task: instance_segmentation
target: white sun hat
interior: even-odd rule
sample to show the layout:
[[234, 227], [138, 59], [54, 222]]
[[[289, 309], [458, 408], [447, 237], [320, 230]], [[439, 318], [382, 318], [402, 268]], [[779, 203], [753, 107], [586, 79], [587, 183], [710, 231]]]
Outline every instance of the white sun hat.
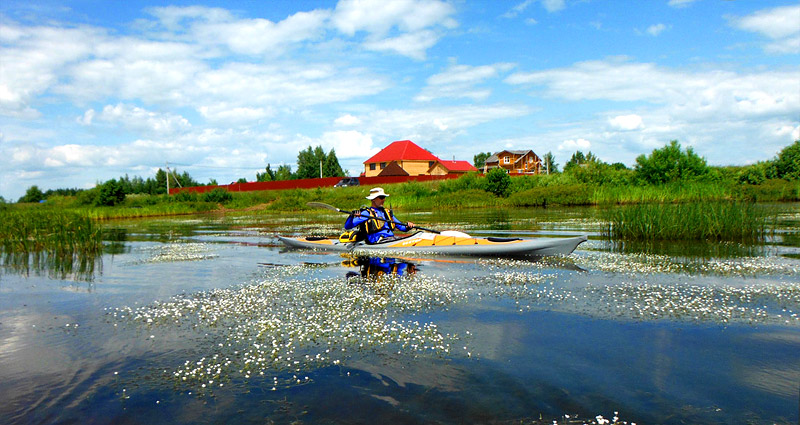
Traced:
[[389, 195], [385, 193], [383, 189], [380, 187], [376, 187], [371, 189], [369, 195], [365, 199], [372, 200], [380, 196], [384, 196], [385, 197], [389, 196]]

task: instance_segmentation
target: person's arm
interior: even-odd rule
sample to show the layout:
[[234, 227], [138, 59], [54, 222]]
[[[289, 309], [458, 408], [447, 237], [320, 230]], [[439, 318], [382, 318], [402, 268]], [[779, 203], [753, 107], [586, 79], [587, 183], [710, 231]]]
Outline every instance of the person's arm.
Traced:
[[358, 211], [354, 211], [355, 214], [349, 216], [345, 224], [345, 229], [349, 230], [367, 221], [370, 217], [368, 211], [362, 211], [359, 213]]

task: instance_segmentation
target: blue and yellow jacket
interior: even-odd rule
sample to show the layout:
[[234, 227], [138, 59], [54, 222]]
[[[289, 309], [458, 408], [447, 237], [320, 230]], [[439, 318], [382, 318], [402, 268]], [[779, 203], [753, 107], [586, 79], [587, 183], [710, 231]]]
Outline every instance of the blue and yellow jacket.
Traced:
[[[349, 216], [345, 223], [345, 229], [349, 230], [364, 224], [367, 235], [367, 243], [373, 244], [378, 242], [382, 238], [390, 237], [394, 236], [393, 230], [396, 229], [406, 232], [411, 230], [395, 217], [390, 209], [368, 207], [360, 210], [358, 214]], [[391, 222], [380, 220], [376, 220], [376, 218], [387, 220], [391, 220]]]

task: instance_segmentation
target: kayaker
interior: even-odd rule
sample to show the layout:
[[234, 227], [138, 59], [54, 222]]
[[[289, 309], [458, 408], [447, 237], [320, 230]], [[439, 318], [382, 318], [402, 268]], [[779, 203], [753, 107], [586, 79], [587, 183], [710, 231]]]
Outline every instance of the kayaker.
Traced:
[[365, 198], [371, 201], [371, 207], [353, 211], [346, 221], [344, 226], [346, 230], [351, 230], [361, 225], [366, 234], [366, 239], [367, 243], [372, 244], [397, 239], [393, 231], [395, 229], [406, 232], [410, 231], [414, 226], [413, 222], [403, 223], [393, 215], [391, 209], [387, 210], [383, 207], [387, 195], [381, 187], [376, 187], [371, 189], [369, 195]]

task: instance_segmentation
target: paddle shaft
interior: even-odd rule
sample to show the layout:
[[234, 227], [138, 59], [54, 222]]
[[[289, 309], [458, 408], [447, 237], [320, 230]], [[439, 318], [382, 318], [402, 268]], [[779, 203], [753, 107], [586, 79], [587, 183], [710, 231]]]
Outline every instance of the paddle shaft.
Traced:
[[[308, 206], [324, 208], [327, 209], [350, 215], [353, 212], [340, 209], [335, 207], [331, 205], [318, 202], [308, 202], [307, 204]], [[433, 233], [439, 234], [441, 232], [439, 231], [422, 227], [414, 225], [413, 228], [415, 228]], [[370, 217], [377, 220], [386, 222], [390, 222], [390, 220], [382, 218], [376, 217]], [[399, 223], [402, 225], [408, 227], [407, 223]]]

